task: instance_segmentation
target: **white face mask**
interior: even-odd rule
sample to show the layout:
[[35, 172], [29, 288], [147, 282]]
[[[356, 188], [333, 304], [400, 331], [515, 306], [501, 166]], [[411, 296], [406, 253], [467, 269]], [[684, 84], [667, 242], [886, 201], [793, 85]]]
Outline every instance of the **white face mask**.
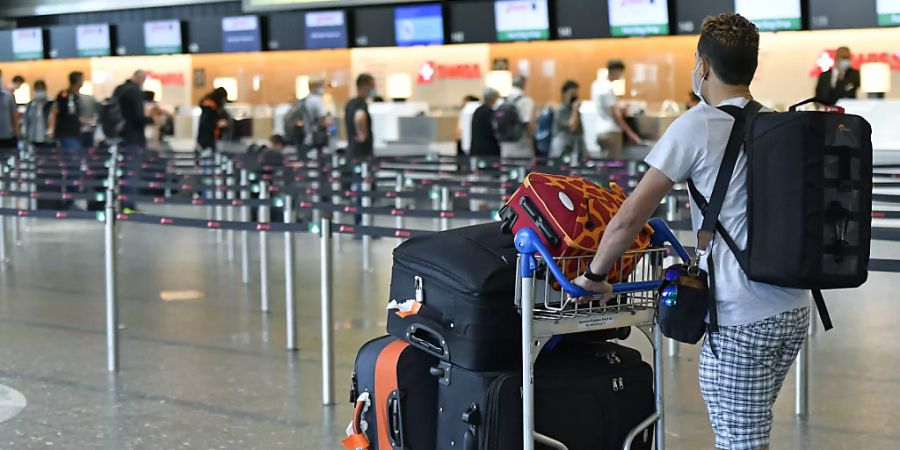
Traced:
[[702, 84], [705, 78], [700, 73], [701, 67], [701, 60], [698, 60], [697, 64], [695, 68], [692, 73], [692, 88], [695, 95], [699, 98], [702, 103], [707, 103], [702, 94]]
[[841, 71], [845, 71], [851, 68], [851, 61], [847, 59], [843, 59], [838, 63], [838, 67]]

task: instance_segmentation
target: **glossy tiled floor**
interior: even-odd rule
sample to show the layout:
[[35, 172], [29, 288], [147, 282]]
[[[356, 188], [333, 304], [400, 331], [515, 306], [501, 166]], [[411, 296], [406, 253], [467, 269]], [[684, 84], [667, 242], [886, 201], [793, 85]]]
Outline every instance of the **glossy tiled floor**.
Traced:
[[[357, 347], [367, 339], [383, 334], [392, 240], [375, 241], [372, 274], [360, 272], [360, 242], [344, 239], [337, 260], [335, 296], [338, 406], [321, 407], [318, 322], [318, 240], [310, 236], [298, 237], [298, 292], [300, 308], [300, 351], [291, 354], [284, 349], [282, 246], [280, 235], [270, 238], [272, 313], [260, 314], [256, 240], [252, 240], [253, 280], [249, 286], [241, 284], [239, 263], [227, 261], [224, 245], [217, 245], [214, 232], [125, 224], [121, 230], [120, 261], [122, 344], [122, 372], [114, 378], [105, 371], [102, 229], [100, 223], [22, 220], [19, 243], [10, 249], [11, 261], [0, 274], [0, 383], [24, 393], [29, 406], [16, 418], [0, 424], [0, 449], [335, 449], [350, 415], [345, 391]], [[830, 294], [837, 329], [814, 338], [811, 416], [807, 422], [793, 418], [792, 377], [777, 407], [773, 449], [895, 449], [900, 447], [900, 375], [898, 275], [875, 274], [862, 290]], [[711, 433], [696, 382], [696, 348], [685, 348], [666, 366], [669, 449], [710, 449]], [[898, 256], [900, 244], [876, 245], [877, 257]], [[200, 295], [187, 292], [182, 300], [162, 301], [173, 291], [199, 291]], [[646, 351], [645, 343], [633, 339], [629, 343]]]

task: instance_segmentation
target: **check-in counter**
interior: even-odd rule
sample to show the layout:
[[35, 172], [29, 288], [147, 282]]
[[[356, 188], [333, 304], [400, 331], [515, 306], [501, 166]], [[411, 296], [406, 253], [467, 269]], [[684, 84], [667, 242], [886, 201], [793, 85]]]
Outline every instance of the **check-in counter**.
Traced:
[[900, 126], [898, 126], [898, 117], [900, 117], [900, 100], [870, 99], [866, 100], [842, 100], [837, 104], [845, 109], [845, 113], [858, 115], [863, 117], [870, 123], [872, 130], [872, 140], [874, 152], [874, 163], [879, 164], [889, 164], [900, 163]]

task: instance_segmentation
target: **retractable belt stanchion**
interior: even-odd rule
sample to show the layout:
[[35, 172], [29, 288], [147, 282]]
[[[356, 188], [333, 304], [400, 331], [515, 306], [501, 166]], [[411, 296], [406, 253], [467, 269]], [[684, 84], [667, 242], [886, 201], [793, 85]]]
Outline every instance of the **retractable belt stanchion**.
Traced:
[[[268, 269], [268, 236], [265, 230], [259, 230], [260, 260], [260, 284], [261, 306], [261, 311], [265, 313], [269, 311]], [[259, 223], [269, 223], [269, 206], [265, 204], [259, 207], [258, 220]], [[259, 181], [259, 186], [260, 192], [259, 198], [266, 201], [269, 198], [268, 185], [265, 181]]]
[[[201, 172], [203, 175], [201, 178], [201, 182], [204, 186], [203, 193], [204, 199], [209, 200], [213, 199], [213, 192], [209, 189], [212, 189], [209, 184], [205, 183], [205, 178], [215, 175], [215, 168], [209, 168], [207, 158], [203, 157], [204, 153], [201, 151], [201, 158], [199, 162], [202, 168]], [[213, 220], [213, 206], [206, 206], [206, 212], [207, 220]]]
[[809, 392], [809, 337], [805, 338], [796, 360], [795, 402], [795, 411], [796, 415], [804, 418], [808, 417], [809, 411], [808, 390]]
[[[440, 189], [441, 197], [441, 202], [440, 207], [441, 211], [449, 211], [451, 207], [450, 191], [448, 187], [445, 186]], [[450, 218], [445, 216], [441, 218], [440, 227], [441, 231], [445, 231], [449, 229], [449, 224]]]
[[116, 269], [116, 240], [115, 231], [116, 213], [115, 200], [116, 178], [115, 164], [117, 153], [115, 143], [111, 149], [111, 167], [109, 171], [106, 194], [104, 233], [106, 292], [106, 330], [107, 352], [107, 367], [109, 372], [117, 372], [119, 368], [118, 315]]
[[[677, 197], [670, 194], [665, 198], [666, 204], [666, 219], [669, 224], [673, 223], [678, 219], [677, 202]], [[673, 357], [678, 357], [680, 349], [679, 344], [676, 340], [670, 338], [666, 338], [668, 345], [668, 356]]]
[[[292, 231], [284, 231], [284, 256], [285, 278], [285, 311], [286, 333], [286, 350], [297, 350], [296, 334], [297, 330], [295, 291], [295, 279], [294, 281], [295, 269], [294, 239]], [[293, 199], [290, 195], [284, 196], [284, 223], [289, 224], [294, 223]]]
[[[213, 195], [216, 200], [220, 200], [224, 199], [223, 182], [223, 177], [224, 169], [221, 154], [216, 153], [215, 158], [215, 166], [213, 170], [213, 187], [215, 191]], [[220, 221], [224, 220], [223, 207], [220, 203], [215, 206], [215, 220]], [[224, 232], [220, 229], [215, 231], [217, 243], [222, 243], [224, 236]]]
[[[0, 268], [4, 268], [7, 260], [6, 233], [6, 216], [0, 216]], [[2, 194], [6, 187], [6, 183], [7, 169], [6, 162], [0, 162], [0, 208], [6, 208], [6, 198]]]
[[[395, 190], [398, 194], [395, 200], [395, 208], [401, 211], [404, 207], [404, 201], [399, 194], [403, 191], [404, 183], [404, 177], [402, 173], [397, 173], [395, 181]], [[395, 227], [399, 229], [403, 229], [405, 220], [403, 214], [398, 214], [395, 219]]]
[[[234, 164], [233, 160], [229, 159], [226, 164], [226, 179], [225, 183], [226, 189], [226, 197], [230, 202], [226, 209], [226, 217], [228, 221], [235, 221], [234, 212], [235, 208], [233, 202], [235, 200], [234, 179]], [[234, 232], [233, 228], [226, 231], [226, 245], [227, 259], [229, 262], [234, 261], [235, 253]]]
[[[367, 235], [362, 235], [362, 247], [363, 270], [367, 272], [371, 270], [371, 236]], [[370, 181], [369, 180], [370, 172], [368, 163], [364, 162], [361, 164], [362, 192], [367, 193], [371, 191]], [[362, 216], [362, 225], [367, 227], [372, 225], [371, 214], [364, 213]], [[372, 198], [365, 194], [361, 199], [362, 208], [367, 208], [371, 206]]]
[[[341, 192], [343, 187], [341, 182], [342, 178], [341, 163], [340, 155], [333, 153], [331, 157], [332, 175], [333, 176], [331, 186], [332, 190], [334, 194], [331, 199], [332, 203], [336, 205], [341, 203], [341, 196], [337, 194]], [[334, 244], [336, 249], [340, 250], [342, 238], [340, 235], [334, 237]], [[339, 211], [333, 211], [333, 221], [339, 224], [341, 215]], [[323, 216], [319, 216], [320, 220]]]
[[[249, 234], [247, 230], [240, 230], [241, 248], [241, 275], [242, 283], [246, 285], [249, 283]], [[248, 181], [248, 175], [246, 170], [241, 169], [240, 178], [240, 196], [242, 200], [248, 200], [250, 196]], [[241, 220], [246, 223], [250, 221], [250, 207], [244, 204], [241, 208]]]
[[333, 405], [335, 402], [333, 372], [334, 368], [334, 359], [332, 305], [332, 244], [331, 221], [324, 217], [321, 221], [321, 277], [320, 281], [321, 287], [321, 342], [323, 405]]
[[[23, 164], [22, 160], [17, 158], [15, 161], [15, 172], [12, 177], [12, 181], [10, 184], [11, 191], [15, 192], [20, 189], [19, 181], [21, 164]], [[11, 238], [13, 245], [17, 245], [19, 238], [19, 217], [12, 217], [11, 224]], [[18, 209], [20, 204], [18, 196], [11, 199], [12, 208]]]

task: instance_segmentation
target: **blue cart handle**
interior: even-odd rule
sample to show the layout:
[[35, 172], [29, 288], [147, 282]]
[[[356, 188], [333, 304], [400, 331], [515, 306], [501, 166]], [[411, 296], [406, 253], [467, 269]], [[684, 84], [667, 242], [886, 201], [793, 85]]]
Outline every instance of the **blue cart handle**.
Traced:
[[[563, 290], [573, 297], [587, 297], [599, 295], [598, 293], [590, 292], [574, 284], [567, 278], [535, 231], [530, 228], [524, 228], [515, 235], [515, 244], [522, 257], [520, 275], [524, 278], [532, 278], [537, 267], [534, 255], [539, 253], [555, 279], [559, 282]], [[666, 243], [670, 243], [683, 260], [688, 261], [689, 255], [682, 245], [678, 242], [673, 233], [662, 219], [652, 219], [649, 223], [654, 230], [651, 242], [654, 247], [662, 247]], [[653, 280], [630, 283], [618, 283], [613, 286], [613, 294], [645, 291], [658, 289], [661, 284], [661, 280]]]

